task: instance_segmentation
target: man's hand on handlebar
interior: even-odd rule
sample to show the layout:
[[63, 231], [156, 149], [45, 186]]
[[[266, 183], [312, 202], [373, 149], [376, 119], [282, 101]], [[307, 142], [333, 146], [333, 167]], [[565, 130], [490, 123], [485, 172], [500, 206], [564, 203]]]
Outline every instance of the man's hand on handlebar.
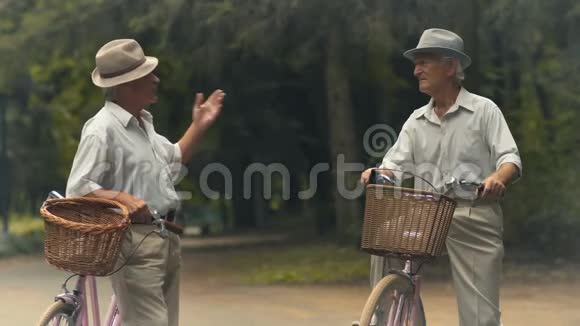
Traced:
[[371, 168], [367, 169], [361, 173], [360, 182], [364, 185], [366, 186], [369, 182], [369, 181], [372, 171], [375, 168]]
[[[391, 170], [387, 169], [374, 168], [370, 168], [362, 172], [360, 180], [361, 183], [366, 186], [368, 184], [372, 182], [374, 183], [381, 184], [395, 185], [395, 175]], [[375, 173], [373, 178], [373, 169]]]
[[498, 179], [493, 173], [483, 181], [483, 189], [478, 194], [480, 198], [485, 199], [497, 200], [502, 198], [505, 194], [506, 190], [506, 187], [503, 182]]

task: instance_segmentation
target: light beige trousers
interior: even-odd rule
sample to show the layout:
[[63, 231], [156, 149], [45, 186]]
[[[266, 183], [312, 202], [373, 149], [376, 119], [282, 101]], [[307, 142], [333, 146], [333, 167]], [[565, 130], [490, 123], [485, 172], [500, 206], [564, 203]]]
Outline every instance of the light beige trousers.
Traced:
[[[503, 230], [503, 217], [501, 209], [498, 203], [479, 203], [459, 201], [455, 212], [446, 243], [446, 248], [450, 263], [454, 287], [457, 297], [459, 316], [459, 326], [500, 326], [499, 292], [504, 251], [502, 238]], [[388, 270], [383, 257], [371, 256], [370, 286], [374, 287]]]
[[[113, 289], [117, 298], [123, 326], [176, 326], [180, 323], [178, 319], [179, 311], [179, 292], [181, 257], [180, 241], [179, 236], [170, 232], [168, 238], [162, 238], [156, 233], [149, 235], [138, 248], [125, 267], [111, 277]], [[122, 244], [121, 252], [117, 266], [121, 265], [148, 233], [158, 228], [156, 226], [133, 224], [127, 232]]]

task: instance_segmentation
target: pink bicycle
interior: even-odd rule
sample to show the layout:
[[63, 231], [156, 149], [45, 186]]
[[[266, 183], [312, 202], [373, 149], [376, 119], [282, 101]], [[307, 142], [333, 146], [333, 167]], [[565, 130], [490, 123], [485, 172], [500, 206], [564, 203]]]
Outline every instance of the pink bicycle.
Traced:
[[[442, 194], [398, 187], [394, 186], [394, 182], [388, 173], [382, 174], [378, 169], [373, 171], [369, 184], [366, 188], [366, 203], [361, 245], [362, 250], [375, 255], [386, 257], [387, 267], [391, 266], [388, 257], [393, 257], [403, 262], [405, 267], [389, 269], [387, 274], [375, 286], [368, 298], [364, 307], [359, 321], [353, 322], [352, 326], [426, 326], [425, 313], [420, 293], [421, 289], [421, 277], [419, 273], [423, 264], [442, 254], [443, 249], [456, 205], [455, 200]], [[478, 195], [483, 185], [478, 182], [470, 182], [453, 178], [445, 186], [452, 189], [463, 188]], [[434, 188], [428, 181], [415, 175]]]
[[97, 298], [96, 281], [94, 276], [79, 275], [76, 285], [72, 291], [69, 291], [66, 286], [66, 280], [63, 286], [63, 292], [55, 297], [55, 301], [48, 307], [42, 316], [38, 324], [40, 326], [58, 326], [62, 325], [73, 326], [85, 326], [89, 325], [87, 303], [86, 282], [90, 290], [90, 297], [93, 325], [97, 325], [116, 326], [120, 325], [120, 317], [115, 296], [112, 296], [107, 314], [105, 323], [101, 325], [99, 306]]
[[[48, 229], [45, 244], [45, 254], [49, 263], [59, 268], [76, 273], [66, 279], [62, 286], [62, 292], [55, 297], [53, 302], [45, 311], [38, 322], [39, 326], [89, 326], [88, 298], [90, 298], [93, 325], [116, 326], [120, 325], [121, 320], [115, 295], [112, 296], [106, 316], [105, 323], [101, 324], [95, 276], [109, 276], [120, 270], [133, 255], [141, 243], [152, 233], [157, 233], [165, 239], [168, 235], [168, 227], [175, 233], [181, 230], [174, 230], [172, 226], [166, 226], [167, 221], [161, 219], [156, 212], [152, 212], [154, 222], [159, 228], [146, 235], [127, 258], [124, 264], [111, 272], [115, 265], [117, 255], [120, 249], [120, 240], [128, 226], [126, 210], [122, 217], [127, 224], [119, 227], [120, 231], [115, 235], [113, 241], [104, 241], [100, 239], [78, 240], [83, 236], [74, 235], [69, 242], [73, 242], [73, 247], [52, 248], [56, 246], [50, 243]], [[84, 215], [79, 213], [81, 205], [73, 202], [72, 210], [78, 223], [78, 215]], [[83, 251], [89, 251], [85, 247], [89, 247], [91, 251], [103, 252], [104, 258], [91, 253], [89, 258], [85, 257]], [[53, 190], [49, 195], [45, 204], [52, 199], [63, 199], [61, 195]], [[78, 275], [76, 284], [72, 291], [67, 288], [68, 281]], [[66, 231], [58, 230], [59, 236], [66, 238]], [[101, 248], [91, 248], [92, 243]], [[58, 240], [57, 246], [66, 241]], [[90, 295], [87, 295], [87, 282], [89, 291]], [[104, 209], [111, 211], [111, 206]], [[116, 243], [111, 248], [109, 243]], [[94, 213], [85, 215], [96, 215]]]

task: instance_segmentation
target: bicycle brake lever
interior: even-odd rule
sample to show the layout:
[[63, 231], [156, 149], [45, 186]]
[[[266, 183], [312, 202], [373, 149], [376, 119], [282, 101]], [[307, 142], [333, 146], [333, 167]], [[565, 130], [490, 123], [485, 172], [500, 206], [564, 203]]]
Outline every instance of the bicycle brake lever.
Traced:
[[165, 220], [164, 220], [160, 218], [160, 214], [156, 211], [152, 211], [151, 214], [153, 218], [153, 223], [154, 225], [158, 225], [160, 229], [158, 232], [162, 238], [166, 238], [169, 236], [169, 232], [166, 228], [165, 224]]

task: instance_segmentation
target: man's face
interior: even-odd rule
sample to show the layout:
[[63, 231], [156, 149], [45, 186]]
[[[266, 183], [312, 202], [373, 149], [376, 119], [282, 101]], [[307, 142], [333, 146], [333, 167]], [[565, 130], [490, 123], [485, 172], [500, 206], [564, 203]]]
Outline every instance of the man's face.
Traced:
[[440, 55], [428, 53], [415, 54], [414, 63], [415, 64], [414, 75], [418, 80], [419, 86], [419, 90], [423, 93], [430, 95], [432, 95], [445, 84], [453, 80], [453, 76], [455, 73], [455, 69], [451, 60], [442, 58]]
[[156, 103], [158, 99], [157, 94], [158, 87], [160, 80], [153, 72], [145, 76], [129, 83], [134, 100], [145, 107], [147, 107], [152, 104]]

